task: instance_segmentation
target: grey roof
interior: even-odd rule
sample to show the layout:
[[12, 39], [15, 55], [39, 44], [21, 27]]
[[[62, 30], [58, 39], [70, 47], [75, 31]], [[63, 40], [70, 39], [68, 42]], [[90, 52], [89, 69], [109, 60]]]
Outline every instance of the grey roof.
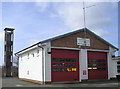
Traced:
[[97, 36], [95, 37], [101, 40], [101, 41], [110, 46], [118, 50], [119, 50], [119, 49], [108, 42], [99, 36], [94, 33], [88, 29], [86, 28], [82, 28], [84, 29], [79, 29], [75, 31], [71, 32], [61, 35], [48, 39], [37, 43], [33, 45], [22, 50], [14, 54], [17, 54], [21, 52], [34, 46], [40, 44], [52, 41], [60, 38], [74, 34], [82, 31], [86, 30], [86, 32], [88, 32], [95, 36]]

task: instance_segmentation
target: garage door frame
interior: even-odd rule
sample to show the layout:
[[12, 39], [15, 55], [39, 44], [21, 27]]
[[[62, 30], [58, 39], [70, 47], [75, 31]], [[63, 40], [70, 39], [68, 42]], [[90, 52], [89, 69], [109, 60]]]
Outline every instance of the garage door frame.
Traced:
[[[77, 62], [78, 65], [77, 66], [78, 68], [77, 67], [78, 71], [77, 72], [78, 73], [77, 76], [78, 76], [78, 81], [80, 81], [80, 68], [79, 68], [79, 63], [80, 62], [79, 59], [80, 57], [79, 57], [79, 51], [80, 51], [79, 49], [75, 49], [75, 50], [74, 49], [58, 49], [58, 48], [53, 48], [51, 49], [51, 82], [55, 82], [53, 81], [53, 74], [52, 74], [52, 50], [67, 50], [67, 51], [76, 51], [78, 55], [78, 59], [77, 60], [78, 60], [78, 62]], [[74, 82], [74, 81], [70, 81], [70, 82]], [[75, 82], [77, 82], [76, 80]], [[68, 82], [69, 82], [69, 81]]]
[[[106, 62], [105, 61], [106, 65], [106, 67], [105, 65], [106, 71], [105, 70], [106, 75], [106, 78], [104, 79], [108, 79], [108, 51], [94, 51], [88, 50], [87, 53], [87, 61], [89, 61], [88, 52], [94, 52], [101, 53], [105, 53], [106, 60], [105, 58]], [[90, 70], [88, 69], [88, 80], [93, 80], [90, 78], [89, 77], [90, 75], [89, 74]], [[94, 80], [101, 80], [99, 79], [93, 79]], [[88, 68], [90, 68], [89, 67], [88, 65]], [[89, 62], [87, 63], [89, 64]], [[93, 56], [94, 56], [94, 55], [93, 54]], [[99, 63], [98, 62], [98, 64], [99, 64]], [[95, 67], [94, 66], [94, 68], [95, 68]], [[96, 68], [97, 68], [97, 67], [96, 66]], [[101, 72], [102, 72], [102, 71], [101, 70]]]

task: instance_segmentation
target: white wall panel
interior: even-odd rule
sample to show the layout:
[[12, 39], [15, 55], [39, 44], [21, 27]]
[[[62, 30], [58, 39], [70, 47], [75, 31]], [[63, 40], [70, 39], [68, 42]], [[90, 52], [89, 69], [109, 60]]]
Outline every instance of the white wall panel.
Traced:
[[45, 50], [44, 49], [45, 53], [44, 51], [45, 55], [45, 81], [49, 82], [50, 80], [51, 82], [51, 54], [48, 54], [48, 51], [51, 52], [51, 43], [49, 41], [44, 48]]
[[[79, 58], [80, 62], [79, 64], [80, 66], [80, 76], [81, 80], [85, 80], [88, 79], [88, 68], [87, 55], [87, 50], [85, 49], [81, 49], [79, 53], [81, 53], [79, 55], [81, 56], [79, 57], [80, 59]], [[83, 71], [86, 71], [86, 75], [83, 74]]]
[[112, 60], [112, 55], [116, 54], [115, 53], [114, 49], [110, 47], [109, 46], [109, 50], [110, 50], [108, 54], [108, 79], [113, 78], [115, 78], [117, 74], [117, 64], [115, 60]]
[[[21, 55], [20, 54], [19, 61], [19, 78], [23, 78], [35, 80], [42, 81], [42, 48], [36, 48], [38, 49], [31, 50]], [[37, 52], [37, 51], [40, 50], [39, 52], [39, 56]], [[29, 59], [28, 56], [28, 52], [29, 54]], [[34, 58], [33, 56], [34, 53]], [[21, 58], [22, 55], [22, 60]], [[29, 75], [28, 73], [29, 70]]]

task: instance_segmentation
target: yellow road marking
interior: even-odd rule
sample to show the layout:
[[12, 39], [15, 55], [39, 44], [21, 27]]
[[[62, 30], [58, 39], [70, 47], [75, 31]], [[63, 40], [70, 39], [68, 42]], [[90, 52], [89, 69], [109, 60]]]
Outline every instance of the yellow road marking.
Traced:
[[22, 85], [15, 85], [18, 86], [24, 86]]

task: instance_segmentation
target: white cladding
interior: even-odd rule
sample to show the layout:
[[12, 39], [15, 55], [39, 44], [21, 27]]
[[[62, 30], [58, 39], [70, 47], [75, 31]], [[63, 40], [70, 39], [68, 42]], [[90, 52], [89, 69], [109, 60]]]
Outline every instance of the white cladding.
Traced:
[[48, 43], [47, 43], [43, 46], [41, 47], [43, 48], [37, 47], [33, 47], [33, 49], [23, 52], [21, 52], [23, 53], [19, 55], [19, 78], [23, 78], [35, 80], [40, 81], [51, 81], [51, 54], [48, 54], [48, 51], [51, 51], [50, 47], [51, 45], [49, 41]]
[[[88, 68], [87, 55], [87, 50], [85, 49], [81, 49], [79, 52], [79, 65], [80, 69], [79, 67], [80, 71], [79, 75], [80, 73], [80, 79], [83, 80], [87, 80], [88, 78]], [[86, 71], [86, 74], [82, 73], [85, 71]]]
[[112, 60], [112, 55], [116, 54], [115, 53], [115, 49], [114, 49], [111, 47], [109, 47], [108, 60], [108, 79], [113, 78], [115, 78], [117, 74], [117, 62], [114, 60]]
[[45, 68], [44, 73], [45, 77], [44, 75], [44, 81], [48, 81], [47, 82], [51, 81], [51, 54], [48, 54], [48, 52], [51, 52], [51, 43], [49, 41], [46, 45], [45, 47], [44, 45], [44, 53], [45, 51], [44, 59], [45, 57], [44, 62], [44, 66], [45, 67], [44, 70]]
[[[20, 55], [19, 56], [19, 78], [23, 78], [35, 80], [39, 81], [43, 81], [42, 74], [42, 48], [36, 48]], [[39, 49], [39, 54], [38, 52]]]

